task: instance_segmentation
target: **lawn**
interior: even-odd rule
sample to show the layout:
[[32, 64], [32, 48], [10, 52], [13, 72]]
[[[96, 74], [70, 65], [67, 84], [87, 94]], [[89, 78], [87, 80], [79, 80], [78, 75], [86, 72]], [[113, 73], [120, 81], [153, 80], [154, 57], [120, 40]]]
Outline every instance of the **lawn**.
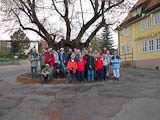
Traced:
[[19, 59], [11, 58], [0, 58], [0, 62], [8, 62], [17, 61]]

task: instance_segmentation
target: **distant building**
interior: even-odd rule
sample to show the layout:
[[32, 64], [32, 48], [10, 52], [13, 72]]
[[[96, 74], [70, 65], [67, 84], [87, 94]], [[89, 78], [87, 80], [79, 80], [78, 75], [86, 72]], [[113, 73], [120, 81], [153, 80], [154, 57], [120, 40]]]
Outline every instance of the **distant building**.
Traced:
[[125, 20], [123, 22], [117, 29], [118, 29], [119, 43], [119, 53], [123, 63], [129, 63], [134, 66], [136, 67], [157, 69], [160, 68], [160, 0], [139, 0], [132, 9], [129, 13]]
[[[11, 52], [11, 41], [9, 40], [0, 40], [0, 52]], [[30, 41], [30, 48], [24, 52], [27, 54], [32, 48], [36, 48], [36, 51], [38, 51], [39, 42], [41, 41]]]

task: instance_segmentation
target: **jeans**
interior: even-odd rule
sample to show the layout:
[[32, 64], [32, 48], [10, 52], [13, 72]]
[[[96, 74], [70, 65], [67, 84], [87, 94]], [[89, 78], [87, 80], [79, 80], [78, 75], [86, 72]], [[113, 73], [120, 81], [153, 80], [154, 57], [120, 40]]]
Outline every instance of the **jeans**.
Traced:
[[102, 80], [103, 74], [103, 70], [99, 69], [98, 71], [97, 69], [97, 80]]
[[62, 70], [65, 74], [65, 65], [62, 61], [61, 66], [62, 64]]
[[103, 66], [103, 79], [106, 80], [107, 70], [108, 70], [108, 66]]
[[119, 78], [120, 78], [120, 76], [119, 69], [113, 69], [114, 77]]
[[70, 81], [71, 76], [72, 78], [72, 82], [75, 82], [76, 75], [72, 73], [68, 72], [67, 78], [66, 81], [68, 84]]
[[84, 82], [84, 71], [78, 71], [77, 75], [78, 77], [78, 82]]
[[31, 70], [32, 78], [37, 78], [37, 67], [31, 67]]
[[88, 70], [88, 81], [92, 80], [93, 82], [94, 80], [94, 70]]

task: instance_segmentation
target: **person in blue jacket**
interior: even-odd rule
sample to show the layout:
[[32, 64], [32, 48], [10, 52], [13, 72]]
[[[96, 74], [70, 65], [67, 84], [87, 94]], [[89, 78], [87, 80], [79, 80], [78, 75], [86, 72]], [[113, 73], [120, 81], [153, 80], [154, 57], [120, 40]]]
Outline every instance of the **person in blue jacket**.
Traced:
[[113, 75], [114, 73], [115, 80], [119, 81], [120, 75], [120, 67], [121, 59], [119, 55], [118, 56], [117, 51], [114, 51], [114, 55], [111, 59], [112, 66], [113, 70]]
[[67, 55], [64, 51], [64, 48], [61, 48], [60, 51], [60, 60], [64, 74], [65, 74], [65, 67], [67, 64]]

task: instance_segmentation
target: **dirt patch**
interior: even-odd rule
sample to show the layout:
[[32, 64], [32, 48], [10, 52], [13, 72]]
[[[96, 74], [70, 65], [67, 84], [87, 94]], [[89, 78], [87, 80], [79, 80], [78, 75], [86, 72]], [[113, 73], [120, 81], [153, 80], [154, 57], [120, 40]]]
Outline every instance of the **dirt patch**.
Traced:
[[3, 80], [0, 80], [0, 82], [3, 82]]
[[[41, 77], [40, 73], [36, 79], [32, 79], [32, 78], [31, 74], [24, 74], [18, 77], [17, 78], [17, 82], [19, 82], [23, 84], [40, 84], [41, 82], [40, 83], [41, 79]], [[53, 85], [62, 84], [66, 84], [66, 78], [51, 78], [51, 82], [50, 80], [47, 84], [55, 84]], [[68, 84], [76, 84], [74, 85], [78, 84], [82, 84], [80, 83], [77, 81], [73, 83], [72, 82]], [[89, 83], [86, 79], [84, 83], [85, 84], [91, 83], [90, 82]], [[101, 81], [96, 81], [96, 80], [93, 82], [103, 82]], [[109, 79], [113, 79], [112, 75]]]
[[65, 117], [57, 115], [58, 112], [60, 112], [60, 110], [53, 110], [46, 108], [45, 108], [42, 113], [42, 114], [46, 116], [50, 116], [51, 118], [51, 120], [88, 120], [89, 119], [88, 115], [77, 118], [67, 117]]

